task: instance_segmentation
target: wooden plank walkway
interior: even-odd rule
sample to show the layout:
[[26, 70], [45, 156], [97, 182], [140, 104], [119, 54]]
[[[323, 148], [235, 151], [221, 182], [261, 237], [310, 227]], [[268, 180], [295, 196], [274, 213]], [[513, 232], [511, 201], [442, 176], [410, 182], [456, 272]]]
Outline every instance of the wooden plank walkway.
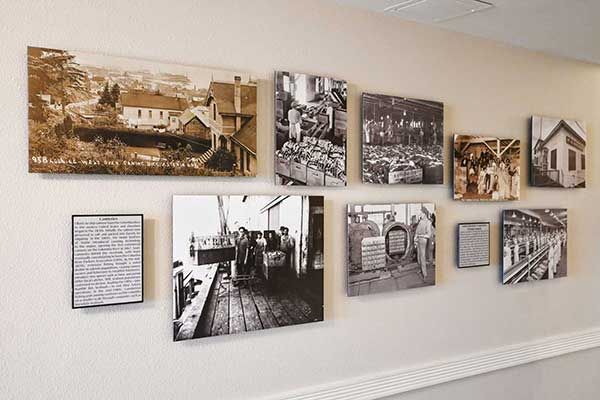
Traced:
[[240, 283], [236, 286], [224, 279], [224, 273], [220, 272], [216, 278], [203, 311], [196, 328], [194, 337], [216, 336], [304, 323], [323, 320], [322, 305], [312, 305], [304, 298], [302, 291], [294, 289], [278, 290], [268, 287], [262, 278], [257, 278], [249, 282]]
[[179, 320], [183, 323], [175, 338], [176, 341], [190, 339], [195, 337], [198, 324], [202, 317], [202, 313], [206, 306], [206, 302], [210, 299], [209, 293], [211, 289], [214, 280], [218, 273], [218, 264], [208, 264], [210, 265], [195, 266], [192, 272], [193, 276], [198, 282], [199, 290], [189, 305], [186, 306]]

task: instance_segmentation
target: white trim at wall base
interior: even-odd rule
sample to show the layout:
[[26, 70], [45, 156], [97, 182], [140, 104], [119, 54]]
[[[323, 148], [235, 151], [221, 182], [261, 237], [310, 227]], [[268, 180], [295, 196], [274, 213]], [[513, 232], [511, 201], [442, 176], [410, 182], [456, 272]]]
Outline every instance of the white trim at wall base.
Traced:
[[596, 347], [600, 347], [600, 327], [595, 329], [550, 337], [539, 340], [498, 348], [493, 350], [431, 364], [413, 369], [400, 370], [378, 375], [337, 382], [308, 389], [272, 397], [268, 399], [305, 400], [373, 400], [460, 379], [550, 358]]

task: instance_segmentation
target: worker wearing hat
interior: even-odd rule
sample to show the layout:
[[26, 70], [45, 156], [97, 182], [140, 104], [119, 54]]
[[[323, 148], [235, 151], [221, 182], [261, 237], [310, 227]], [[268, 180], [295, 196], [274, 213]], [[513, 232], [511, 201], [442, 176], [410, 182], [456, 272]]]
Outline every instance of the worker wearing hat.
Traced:
[[415, 232], [415, 236], [414, 240], [417, 248], [417, 260], [420, 267], [423, 279], [427, 279], [427, 247], [429, 240], [431, 240], [433, 233], [433, 229], [432, 224], [429, 218], [429, 211], [424, 207], [422, 207], [417, 226]]

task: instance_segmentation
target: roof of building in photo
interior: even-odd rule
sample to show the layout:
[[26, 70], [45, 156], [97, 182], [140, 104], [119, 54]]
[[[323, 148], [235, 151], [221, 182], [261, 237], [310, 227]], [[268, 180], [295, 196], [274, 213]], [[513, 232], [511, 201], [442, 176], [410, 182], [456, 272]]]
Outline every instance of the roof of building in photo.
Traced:
[[256, 84], [250, 83], [240, 83], [240, 91], [241, 109], [236, 112], [235, 101], [235, 82], [228, 82], [212, 81], [208, 89], [209, 95], [207, 99], [207, 105], [211, 98], [217, 103], [218, 109], [220, 114], [229, 114], [256, 115], [257, 89]]
[[257, 130], [256, 121], [256, 117], [253, 117], [247, 121], [241, 128], [232, 138], [234, 141], [244, 147], [254, 155], [256, 155], [256, 128]]
[[201, 123], [208, 128], [210, 127], [210, 121], [208, 116], [206, 107], [195, 107], [193, 108], [189, 108], [184, 111], [179, 117], [180, 120], [183, 125], [188, 125], [192, 120], [197, 120]]
[[540, 138], [536, 144], [537, 145], [543, 145], [549, 141], [563, 128], [573, 135], [584, 144], [586, 143], [586, 136], [585, 131], [578, 121], [570, 120], [559, 120], [557, 124], [547, 134], [544, 138]]
[[131, 107], [148, 108], [172, 110], [183, 111], [188, 107], [186, 98], [175, 97], [137, 91], [126, 93], [121, 94], [121, 105], [125, 107]]
[[370, 103], [382, 108], [386, 107], [401, 111], [412, 111], [416, 115], [433, 113], [436, 114], [442, 114], [444, 110], [444, 104], [441, 102], [401, 97], [376, 94], [363, 93], [363, 102], [367, 104]]
[[489, 149], [495, 157], [502, 157], [511, 147], [513, 150], [520, 151], [520, 139], [473, 136], [457, 135], [455, 137], [455, 145], [457, 150], [462, 154], [472, 145], [476, 145], [480, 144], [483, 145]]

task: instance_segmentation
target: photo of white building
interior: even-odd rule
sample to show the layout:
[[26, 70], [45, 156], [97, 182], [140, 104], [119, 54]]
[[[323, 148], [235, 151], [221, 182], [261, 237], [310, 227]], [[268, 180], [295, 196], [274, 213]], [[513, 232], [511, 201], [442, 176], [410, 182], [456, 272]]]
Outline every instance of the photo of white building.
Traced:
[[580, 121], [545, 117], [535, 116], [532, 119], [531, 161], [531, 186], [572, 188], [579, 187], [585, 187], [586, 178], [585, 174], [586, 168], [586, 150], [587, 136], [584, 124]]

